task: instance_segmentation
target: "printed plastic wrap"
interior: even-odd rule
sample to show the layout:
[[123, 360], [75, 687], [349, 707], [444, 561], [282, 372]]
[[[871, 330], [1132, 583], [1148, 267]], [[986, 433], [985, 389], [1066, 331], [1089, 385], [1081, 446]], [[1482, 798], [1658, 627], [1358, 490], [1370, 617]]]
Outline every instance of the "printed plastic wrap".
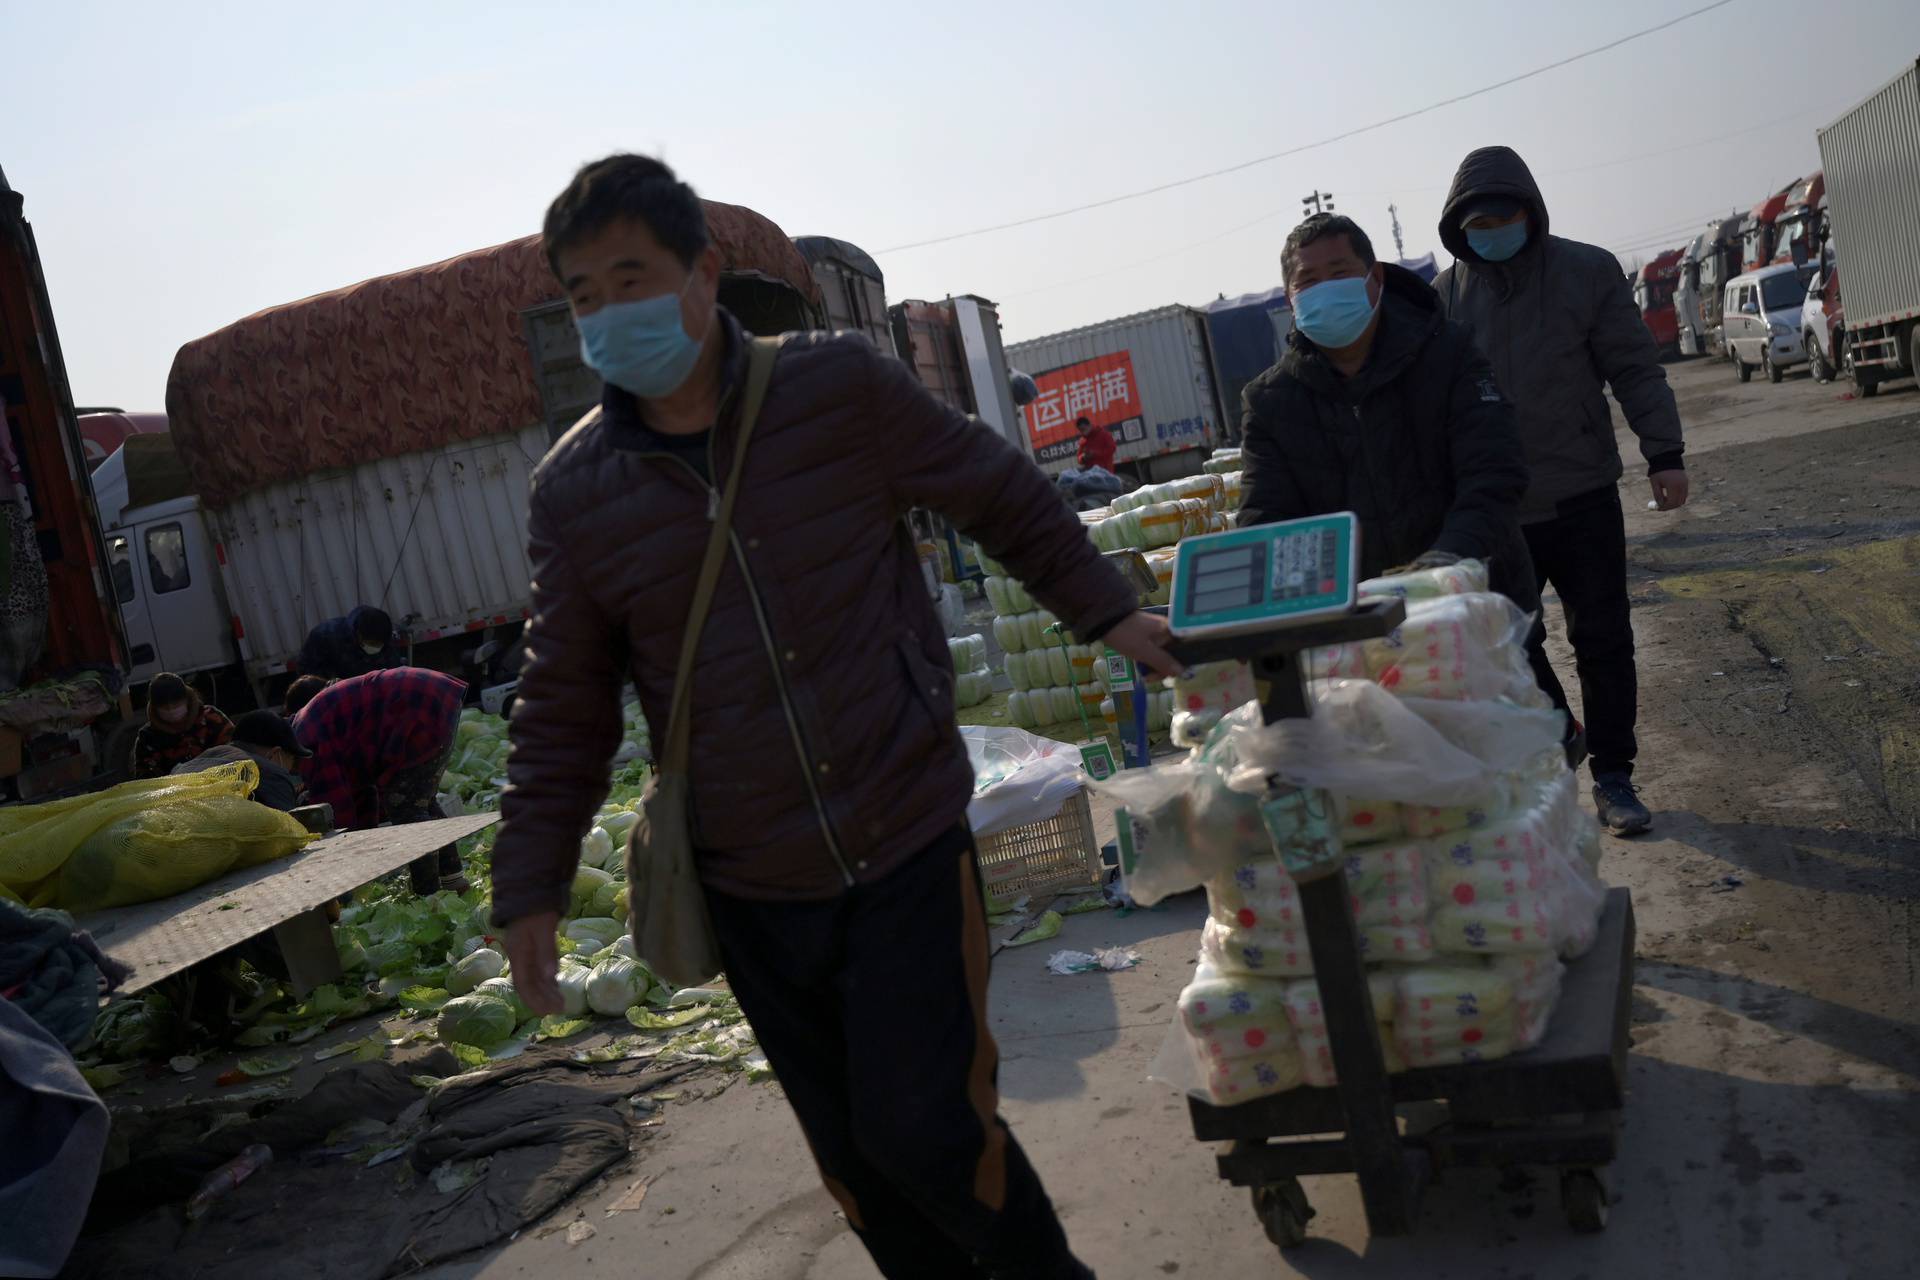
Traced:
[[1560, 779], [1529, 791], [1524, 807], [1478, 830], [1459, 832], [1437, 843], [1427, 862], [1428, 891], [1434, 907], [1429, 920], [1439, 950], [1467, 954], [1554, 950], [1569, 956], [1581, 954], [1593, 943], [1605, 890], [1580, 854], [1579, 825], [1589, 821], [1579, 809], [1572, 773], [1565, 771]]
[[1405, 832], [1401, 806], [1394, 802], [1335, 795], [1333, 801], [1342, 845], [1350, 846], [1391, 840]]
[[1451, 566], [1365, 580], [1358, 585], [1358, 593], [1361, 598], [1399, 597], [1410, 601], [1436, 599], [1442, 596], [1490, 591], [1487, 566], [1481, 561], [1468, 559]]
[[[1284, 983], [1284, 1002], [1297, 1045], [1304, 1083], [1312, 1087], [1329, 1088], [1338, 1084], [1328, 1028], [1317, 982], [1311, 978], [1303, 978]], [[1395, 1003], [1394, 977], [1390, 970], [1375, 970], [1368, 973], [1368, 984], [1386, 1069], [1392, 1075], [1406, 1070], [1406, 1064], [1398, 1051], [1394, 1038], [1392, 1020]]]
[[1259, 692], [1247, 663], [1229, 661], [1198, 664], [1174, 680], [1173, 705], [1181, 719], [1176, 731], [1175, 744], [1195, 747], [1202, 745], [1212, 728], [1230, 712], [1255, 700]]
[[1268, 979], [1223, 973], [1202, 965], [1178, 999], [1178, 1025], [1184, 1032], [1206, 1095], [1217, 1104], [1227, 1105], [1294, 1088], [1302, 1082], [1302, 1063], [1285, 1002], [1285, 984]]
[[1372, 678], [1387, 689], [1406, 697], [1489, 700], [1510, 696], [1523, 704], [1537, 700], [1537, 685], [1527, 658], [1524, 642], [1532, 620], [1504, 596], [1484, 592], [1454, 595], [1408, 603], [1406, 620], [1386, 637], [1365, 643]]

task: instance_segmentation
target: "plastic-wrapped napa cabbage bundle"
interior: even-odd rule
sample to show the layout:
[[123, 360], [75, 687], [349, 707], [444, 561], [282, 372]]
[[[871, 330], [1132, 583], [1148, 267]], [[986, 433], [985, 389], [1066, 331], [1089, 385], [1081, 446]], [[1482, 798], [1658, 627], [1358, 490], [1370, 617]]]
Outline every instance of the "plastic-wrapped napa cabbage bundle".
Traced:
[[1302, 1082], [1302, 1062], [1285, 1001], [1286, 985], [1274, 979], [1219, 972], [1203, 964], [1178, 999], [1178, 1015], [1199, 1079], [1209, 1099], [1220, 1105], [1234, 1104], [1294, 1088]]
[[1362, 599], [1395, 596], [1411, 601], [1437, 598], [1445, 595], [1486, 592], [1490, 589], [1488, 571], [1484, 562], [1468, 559], [1446, 567], [1368, 579], [1359, 584], [1358, 593]]
[[1243, 465], [1243, 457], [1241, 448], [1217, 448], [1203, 466], [1204, 471], [1215, 474], [1236, 473], [1240, 471]]
[[976, 633], [960, 637], [949, 637], [947, 642], [953, 667], [957, 672], [970, 671], [986, 665], [986, 640], [984, 635]]
[[1572, 773], [1564, 771], [1560, 779], [1533, 787], [1512, 814], [1480, 828], [1435, 841], [1427, 862], [1428, 892], [1433, 904], [1431, 923], [1437, 945], [1442, 951], [1472, 954], [1554, 950], [1569, 956], [1581, 955], [1593, 943], [1605, 890], [1579, 850], [1578, 826], [1584, 822]]
[[[1291, 980], [1284, 984], [1284, 1002], [1301, 1058], [1303, 1082], [1312, 1087], [1333, 1088], [1337, 1083], [1328, 1027], [1317, 981], [1310, 977]], [[1405, 1070], [1407, 1065], [1397, 1048], [1392, 1020], [1396, 1004], [1394, 973], [1390, 970], [1380, 969], [1368, 972], [1368, 986], [1386, 1069], [1396, 1074]]]
[[1459, 594], [1408, 603], [1406, 621], [1386, 637], [1364, 644], [1372, 679], [1400, 696], [1483, 701], [1505, 698], [1522, 705], [1545, 705], [1526, 655], [1525, 640], [1532, 619], [1504, 596], [1484, 592]]

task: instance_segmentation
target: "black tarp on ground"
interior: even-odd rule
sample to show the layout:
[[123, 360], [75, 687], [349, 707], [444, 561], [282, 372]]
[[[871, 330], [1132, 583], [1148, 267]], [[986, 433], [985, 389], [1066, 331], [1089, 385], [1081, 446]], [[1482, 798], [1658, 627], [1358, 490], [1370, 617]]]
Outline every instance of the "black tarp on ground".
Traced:
[[[629, 1152], [627, 1099], [687, 1073], [693, 1066], [650, 1069], [642, 1062], [583, 1065], [564, 1058], [529, 1058], [449, 1082], [428, 1094], [410, 1081], [417, 1074], [447, 1075], [457, 1069], [443, 1049], [408, 1062], [356, 1064], [332, 1073], [309, 1094], [249, 1123], [230, 1125], [200, 1139], [160, 1146], [101, 1181], [89, 1223], [64, 1275], [77, 1278], [141, 1275], [157, 1280], [256, 1280], [263, 1275], [341, 1280], [401, 1274], [488, 1245], [543, 1217]], [[204, 1175], [256, 1141], [273, 1147], [275, 1161], [227, 1194], [198, 1224], [185, 1222], [184, 1202]], [[389, 1146], [410, 1126], [418, 1129], [405, 1155], [371, 1167], [340, 1152], [342, 1125], [371, 1129], [368, 1120], [395, 1126], [392, 1136], [369, 1139], [374, 1151]], [[486, 1161], [473, 1184], [443, 1193], [430, 1175], [439, 1165]]]

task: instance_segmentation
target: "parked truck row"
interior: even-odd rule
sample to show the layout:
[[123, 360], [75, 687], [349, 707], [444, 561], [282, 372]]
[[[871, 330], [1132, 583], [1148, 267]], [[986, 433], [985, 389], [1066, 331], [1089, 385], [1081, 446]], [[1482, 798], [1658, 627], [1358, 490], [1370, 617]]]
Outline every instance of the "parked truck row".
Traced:
[[[1727, 359], [1741, 382], [1759, 371], [1775, 382], [1803, 363], [1819, 378], [1846, 377], [1861, 396], [1873, 396], [1881, 383], [1920, 371], [1920, 60], [1816, 133], [1822, 168], [1771, 193], [1746, 213], [1715, 220], [1685, 246], [1656, 256], [1635, 275], [1635, 295], [1651, 333], [1677, 356], [1714, 355]], [[1671, 293], [1660, 286], [1672, 274]]]

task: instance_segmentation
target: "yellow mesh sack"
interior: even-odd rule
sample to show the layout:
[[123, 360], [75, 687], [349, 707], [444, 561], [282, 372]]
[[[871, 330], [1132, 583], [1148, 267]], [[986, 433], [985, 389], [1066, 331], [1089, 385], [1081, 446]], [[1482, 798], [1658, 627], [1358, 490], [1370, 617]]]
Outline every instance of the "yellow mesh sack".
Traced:
[[[194, 774], [134, 781], [98, 792], [37, 804], [0, 807], [0, 894], [37, 906], [71, 906], [60, 896], [63, 867], [96, 834], [117, 823], [149, 813], [170, 813], [183, 805], [189, 806], [158, 825], [177, 839], [182, 830], [196, 829], [215, 839], [230, 831], [240, 834], [244, 843], [251, 843], [258, 821], [254, 813], [222, 807], [223, 811], [208, 810], [194, 803], [223, 796], [269, 817], [273, 830], [298, 840], [273, 852], [251, 857], [251, 862], [284, 855], [310, 838], [293, 818], [247, 801], [258, 785], [258, 766], [250, 760]], [[230, 867], [249, 864], [229, 858], [225, 866], [173, 887], [135, 897], [113, 897], [116, 903], [140, 901], [182, 891]], [[97, 887], [105, 883], [96, 863], [75, 882]], [[162, 879], [171, 884], [177, 877], [169, 875]]]
[[148, 901], [179, 893], [234, 870], [292, 854], [314, 837], [287, 814], [228, 793], [178, 798], [105, 825], [82, 843], [64, 863], [55, 889], [54, 904], [68, 910], [87, 911]]

